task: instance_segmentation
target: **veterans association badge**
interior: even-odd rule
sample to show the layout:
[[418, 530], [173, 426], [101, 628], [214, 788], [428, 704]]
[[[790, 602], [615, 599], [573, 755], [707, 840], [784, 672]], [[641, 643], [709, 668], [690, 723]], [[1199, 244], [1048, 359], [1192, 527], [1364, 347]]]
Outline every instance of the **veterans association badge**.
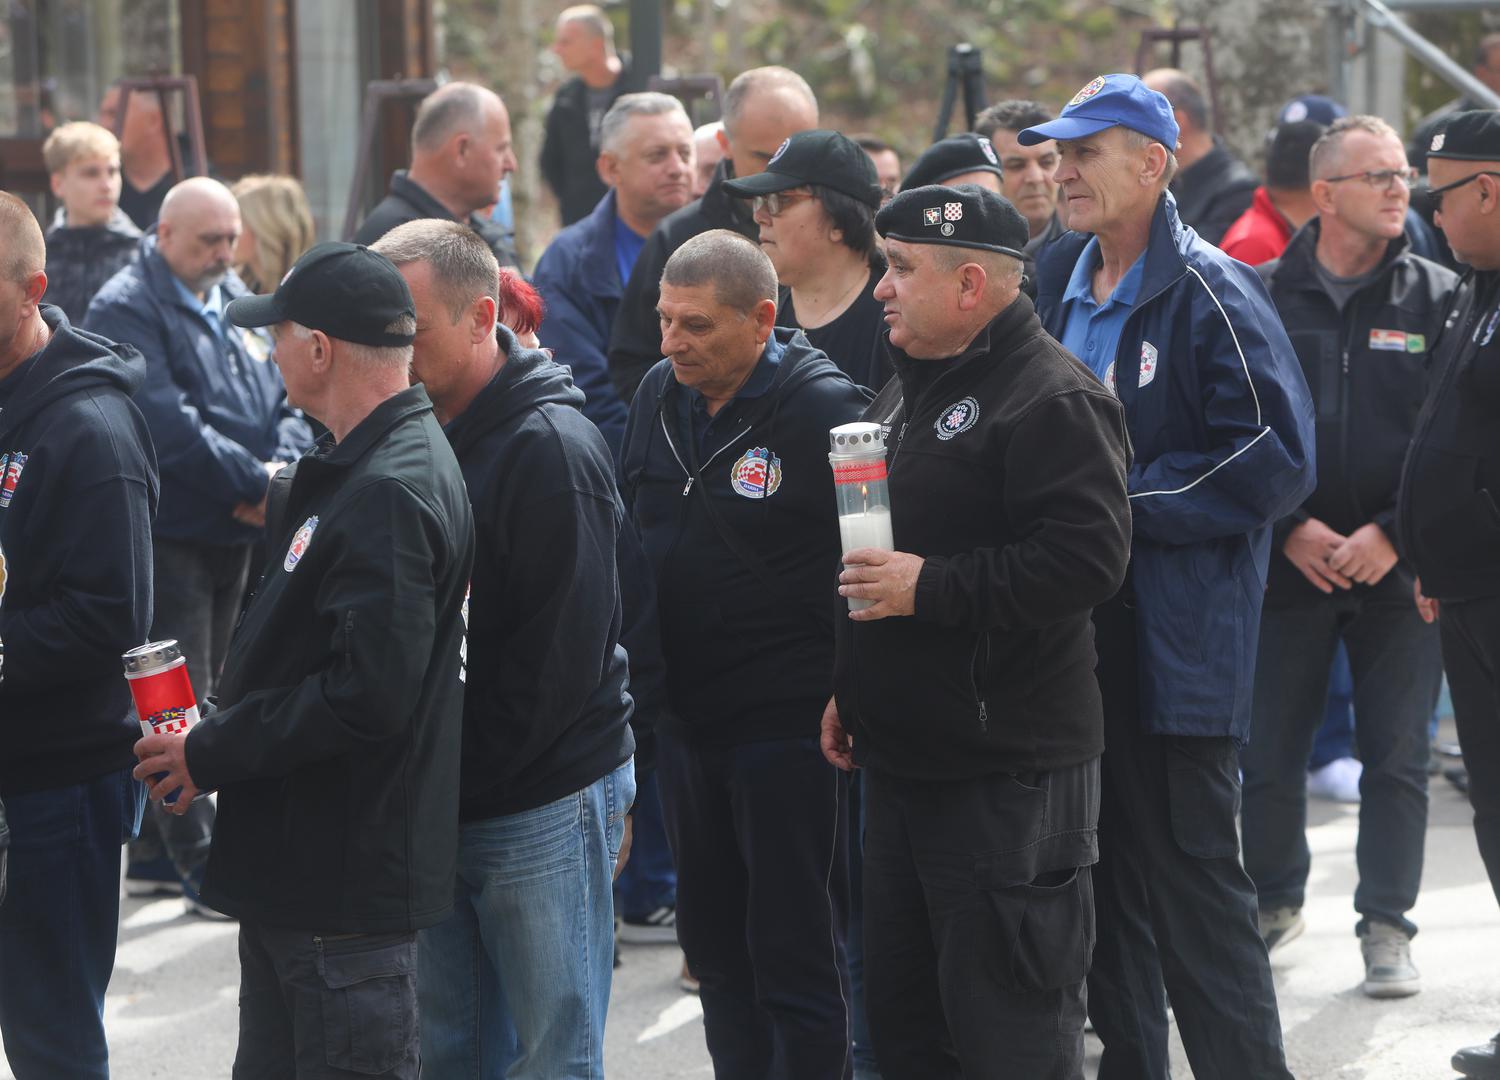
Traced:
[[1142, 340], [1138, 383], [1138, 387], [1144, 387], [1153, 381], [1156, 375], [1158, 364], [1158, 349], [1148, 341]]
[[934, 426], [937, 437], [945, 442], [973, 427], [979, 414], [979, 405], [973, 397], [967, 397], [946, 407], [942, 412]]
[[289, 572], [294, 570], [305, 554], [319, 521], [318, 516], [310, 516], [297, 531], [292, 540], [283, 563], [284, 571]]
[[962, 202], [949, 202], [944, 204], [943, 212], [944, 220], [950, 222], [956, 222], [962, 220], [964, 209]]
[[940, 233], [946, 237], [950, 237], [954, 234], [955, 228], [952, 222], [944, 222], [940, 229]]
[[1446, 132], [1439, 132], [1432, 139], [1429, 149], [1429, 153], [1436, 153], [1441, 151], [1445, 143]]
[[25, 466], [28, 460], [28, 455], [19, 451], [13, 451], [0, 456], [0, 509], [9, 507]]
[[749, 499], [764, 499], [772, 495], [779, 489], [782, 479], [781, 459], [767, 448], [757, 447], [749, 450], [737, 460], [731, 470], [731, 485], [738, 494]]
[[1081, 104], [1094, 96], [1102, 90], [1105, 84], [1104, 76], [1097, 76], [1082, 88], [1078, 92], [1068, 103], [1067, 108], [1071, 108]]
[[940, 224], [942, 217], [942, 209], [938, 207], [930, 207], [923, 210], [923, 218], [925, 226], [932, 226]]
[[993, 148], [991, 141], [987, 137], [979, 136], [977, 141], [983, 154], [992, 165], [999, 166], [999, 160]]

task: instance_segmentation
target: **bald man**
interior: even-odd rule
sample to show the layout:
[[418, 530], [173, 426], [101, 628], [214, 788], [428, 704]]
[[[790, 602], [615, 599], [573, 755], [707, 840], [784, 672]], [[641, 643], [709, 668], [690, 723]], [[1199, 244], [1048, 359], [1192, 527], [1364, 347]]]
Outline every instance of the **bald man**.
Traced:
[[154, 93], [134, 92], [130, 94], [123, 126], [118, 126], [122, 94], [118, 87], [110, 87], [101, 101], [97, 116], [97, 123], [118, 136], [120, 143], [121, 188], [119, 206], [141, 230], [147, 229], [156, 222], [162, 202], [173, 183], [172, 161], [160, 101]]
[[411, 133], [411, 167], [393, 172], [388, 195], [366, 217], [353, 239], [368, 246], [397, 226], [413, 220], [436, 218], [466, 223], [486, 241], [502, 266], [517, 266], [512, 240], [498, 225], [478, 212], [496, 203], [501, 183], [516, 167], [509, 114], [502, 99], [487, 88], [466, 82], [450, 82], [433, 92], [420, 104]]
[[156, 468], [145, 420], [130, 399], [145, 378], [145, 364], [136, 349], [75, 331], [60, 308], [42, 302], [47, 286], [42, 232], [26, 205], [0, 192], [0, 462], [0, 633], [6, 660], [0, 685], [0, 795], [10, 832], [9, 889], [0, 910], [0, 1027], [6, 1059], [18, 1080], [94, 1080], [109, 1075], [101, 1008], [113, 967], [119, 904], [120, 844], [134, 834], [144, 791], [130, 775], [139, 730], [133, 722], [119, 655], [146, 639], [151, 609], [151, 519], [158, 497]]
[[715, 137], [725, 155], [704, 195], [665, 218], [648, 238], [629, 278], [611, 335], [608, 353], [609, 373], [622, 400], [629, 404], [643, 376], [662, 358], [660, 329], [655, 310], [662, 270], [670, 256], [688, 239], [714, 229], [729, 229], [755, 241], [760, 233], [751, 215], [751, 201], [735, 198], [722, 188], [726, 180], [760, 173], [791, 134], [818, 128], [818, 104], [810, 87], [800, 75], [786, 68], [773, 66], [747, 70], [732, 81], [723, 100], [723, 128]]
[[[143, 239], [139, 258], [105, 283], [89, 307], [84, 326], [110, 339], [135, 345], [145, 356], [146, 378], [135, 398], [150, 428], [162, 474], [161, 507], [154, 525], [156, 592], [152, 637], [179, 639], [200, 701], [213, 694], [244, 592], [253, 545], [261, 538], [268, 480], [281, 465], [297, 459], [313, 442], [308, 423], [288, 405], [281, 376], [270, 358], [270, 338], [229, 325], [222, 317], [227, 303], [248, 290], [230, 269], [231, 253], [241, 228], [237, 202], [225, 186], [209, 178], [191, 178], [173, 187], [164, 199], [157, 231]], [[213, 814], [205, 800], [180, 819], [153, 809], [171, 865], [136, 848], [126, 886], [134, 893], [181, 888], [191, 910], [209, 914], [196, 900]]]
[[590, 4], [566, 8], [559, 16], [551, 50], [571, 77], [559, 87], [547, 116], [540, 166], [544, 178], [558, 198], [564, 227], [585, 218], [605, 194], [606, 180], [595, 166], [602, 147], [601, 130], [604, 116], [628, 87], [630, 76], [628, 62], [615, 51], [613, 25], [600, 7]]

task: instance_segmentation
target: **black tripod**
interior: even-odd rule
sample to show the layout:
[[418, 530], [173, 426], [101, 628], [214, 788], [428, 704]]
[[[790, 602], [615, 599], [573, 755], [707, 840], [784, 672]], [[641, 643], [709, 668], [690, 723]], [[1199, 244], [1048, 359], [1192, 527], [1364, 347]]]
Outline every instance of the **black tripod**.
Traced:
[[934, 142], [943, 139], [947, 134], [951, 116], [959, 92], [962, 91], [966, 125], [965, 130], [972, 130], [978, 113], [986, 106], [981, 53], [970, 43], [960, 43], [949, 48], [947, 58], [947, 77], [934, 134]]

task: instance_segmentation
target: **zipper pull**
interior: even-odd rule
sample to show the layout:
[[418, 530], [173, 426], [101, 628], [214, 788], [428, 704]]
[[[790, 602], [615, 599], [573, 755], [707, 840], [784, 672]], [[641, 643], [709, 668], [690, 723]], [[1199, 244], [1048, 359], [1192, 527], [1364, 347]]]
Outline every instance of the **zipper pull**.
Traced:
[[987, 735], [988, 729], [988, 720], [987, 707], [982, 699], [978, 705], [978, 714], [981, 732]]
[[690, 475], [682, 491], [682, 496], [687, 496], [691, 489], [696, 478], [696, 477]]

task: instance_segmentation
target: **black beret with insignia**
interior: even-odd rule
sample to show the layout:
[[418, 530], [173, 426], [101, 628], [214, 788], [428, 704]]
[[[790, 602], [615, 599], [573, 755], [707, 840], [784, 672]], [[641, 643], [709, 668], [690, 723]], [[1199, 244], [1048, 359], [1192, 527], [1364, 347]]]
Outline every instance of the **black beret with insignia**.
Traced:
[[1473, 110], [1454, 114], [1432, 140], [1427, 157], [1432, 158], [1477, 161], [1500, 161], [1500, 110]]
[[876, 214], [876, 230], [886, 239], [909, 243], [930, 243], [994, 251], [1020, 259], [1029, 238], [1029, 225], [1023, 215], [1004, 197], [976, 185], [964, 184], [957, 187], [931, 185], [902, 191]]
[[972, 133], [963, 133], [937, 141], [918, 157], [901, 186], [902, 191], [918, 187], [945, 183], [955, 177], [976, 172], [989, 172], [1001, 178], [1002, 172], [998, 157], [989, 139]]

